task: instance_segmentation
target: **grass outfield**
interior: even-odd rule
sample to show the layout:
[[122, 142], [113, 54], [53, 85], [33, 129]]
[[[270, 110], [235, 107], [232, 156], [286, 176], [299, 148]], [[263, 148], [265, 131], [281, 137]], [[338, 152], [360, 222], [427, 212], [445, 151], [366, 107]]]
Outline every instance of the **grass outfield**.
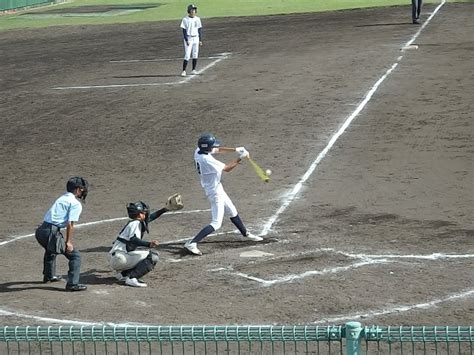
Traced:
[[[5, 30], [17, 28], [36, 28], [49, 26], [106, 24], [117, 23], [131, 23], [153, 21], [180, 20], [186, 13], [186, 7], [192, 0], [76, 0], [63, 4], [32, 8], [14, 13], [0, 14], [0, 30]], [[217, 0], [199, 0], [194, 3], [198, 6], [199, 14], [202, 18], [265, 15], [329, 11], [347, 9], [373, 7], [401, 5], [410, 6], [410, 0]], [[152, 4], [160, 6], [129, 14], [114, 16], [48, 17], [40, 18], [36, 16], [27, 17], [23, 14], [41, 13], [53, 9], [60, 9], [83, 6], [112, 5], [137, 5]], [[438, 3], [442, 0], [426, 2]]]

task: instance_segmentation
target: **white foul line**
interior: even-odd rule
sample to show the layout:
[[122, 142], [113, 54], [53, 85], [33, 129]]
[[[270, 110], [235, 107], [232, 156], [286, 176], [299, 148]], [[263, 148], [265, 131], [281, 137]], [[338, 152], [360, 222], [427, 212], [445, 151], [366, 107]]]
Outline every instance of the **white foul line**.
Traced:
[[117, 88], [135, 87], [158, 86], [180, 85], [190, 81], [195, 77], [204, 72], [208, 69], [212, 67], [224, 59], [226, 59], [230, 56], [228, 54], [215, 58], [217, 58], [209, 64], [205, 66], [200, 70], [198, 71], [198, 75], [191, 75], [179, 80], [170, 82], [156, 83], [146, 83], [124, 84], [96, 85], [72, 86], [58, 87], [54, 87], [50, 89], [57, 90], [75, 90], [80, 89], [84, 90], [89, 89]]
[[[322, 161], [341, 135], [342, 135], [352, 122], [365, 107], [372, 97], [378, 88], [393, 71], [398, 65], [403, 58], [403, 54], [397, 58], [395, 62], [385, 73], [372, 87], [366, 94], [364, 98], [352, 114], [348, 116], [343, 124], [339, 129], [331, 138], [326, 146], [317, 156], [303, 176], [299, 180], [292, 190], [285, 195], [283, 203], [273, 216], [271, 216], [259, 235], [264, 236], [270, 232], [274, 223], [276, 222], [278, 218], [294, 200], [295, 198], [301, 190], [304, 184], [312, 174], [321, 161]], [[404, 48], [415, 40], [433, 17], [444, 4], [446, 0], [442, 0], [442, 2], [435, 10], [423, 25], [409, 41], [405, 44]]]

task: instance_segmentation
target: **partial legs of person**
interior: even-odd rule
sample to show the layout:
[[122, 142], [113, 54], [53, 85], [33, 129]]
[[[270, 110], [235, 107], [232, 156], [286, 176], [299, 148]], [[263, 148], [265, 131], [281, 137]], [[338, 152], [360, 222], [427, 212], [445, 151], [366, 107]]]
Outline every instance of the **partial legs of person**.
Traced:
[[37, 242], [45, 249], [43, 260], [43, 283], [52, 282], [56, 282], [61, 280], [63, 277], [56, 275], [56, 254], [49, 253], [47, 248], [48, 241], [52, 231], [51, 225], [44, 223], [36, 230], [35, 235]]
[[152, 271], [159, 260], [159, 255], [155, 251], [147, 250], [137, 250], [126, 253], [124, 252], [115, 252], [115, 255], [110, 255], [109, 262], [114, 270], [118, 271], [116, 277], [119, 281], [123, 281], [126, 285], [134, 287], [147, 287], [147, 284], [140, 280], [140, 278]]
[[199, 51], [199, 40], [197, 37], [193, 39], [192, 49], [191, 53], [192, 57], [192, 72], [190, 72], [194, 75], [198, 75], [197, 66]]
[[79, 283], [80, 279], [80, 275], [81, 259], [80, 252], [76, 249], [75, 249], [69, 253], [67, 252], [63, 255], [69, 260], [68, 265], [69, 268], [68, 273], [68, 279], [66, 289], [72, 291], [79, 291], [84, 290], [88, 287]]
[[217, 230], [222, 226], [224, 214], [234, 216], [230, 218], [232, 222], [239, 230], [242, 235], [253, 241], [260, 241], [264, 239], [248, 232], [239, 215], [235, 206], [227, 194], [222, 188], [214, 195], [209, 198], [211, 205], [211, 210], [212, 220], [210, 224], [206, 226], [191, 240], [185, 243], [185, 249], [195, 255], [202, 255], [202, 252], [198, 249], [197, 244], [198, 243], [207, 236]]
[[422, 8], [422, 0], [412, 0], [412, 20], [413, 24], [420, 24], [421, 6]]
[[193, 43], [191, 40], [191, 38], [189, 38], [187, 43], [183, 39], [184, 45], [184, 56], [183, 60], [182, 71], [181, 76], [185, 77], [187, 75], [186, 70], [188, 63], [191, 57], [193, 45]]

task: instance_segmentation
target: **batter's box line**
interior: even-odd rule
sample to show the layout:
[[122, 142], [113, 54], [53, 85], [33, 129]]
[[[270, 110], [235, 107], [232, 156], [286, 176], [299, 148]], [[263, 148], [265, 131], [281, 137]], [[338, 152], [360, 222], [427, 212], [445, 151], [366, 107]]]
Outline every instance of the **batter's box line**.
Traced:
[[[239, 272], [232, 272], [233, 268], [229, 267], [224, 269], [215, 269], [210, 271], [224, 272], [228, 274], [240, 277], [261, 283], [263, 287], [268, 287], [282, 283], [288, 283], [311, 276], [319, 276], [347, 271], [351, 269], [359, 268], [368, 265], [395, 263], [399, 262], [399, 259], [404, 260], [414, 259], [417, 260], [427, 260], [432, 261], [450, 259], [469, 259], [474, 258], [474, 254], [450, 254], [436, 253], [425, 255], [404, 255], [388, 254], [384, 255], [370, 254], [356, 254], [335, 250], [331, 248], [323, 248], [310, 252], [296, 253], [282, 257], [267, 259], [262, 262], [268, 262], [268, 260], [276, 260], [287, 259], [304, 256], [321, 252], [331, 252], [335, 254], [340, 254], [352, 259], [362, 260], [349, 265], [327, 268], [320, 270], [312, 270], [297, 274], [291, 274], [273, 279], [265, 279]], [[254, 265], [260, 264], [257, 262], [253, 262]]]
[[191, 75], [175, 81], [161, 83], [142, 83], [120, 84], [98, 85], [67, 86], [56, 87], [50, 88], [53, 90], [79, 90], [102, 89], [120, 88], [135, 87], [156, 87], [161, 86], [180, 85], [185, 84], [189, 82], [199, 75], [203, 73], [223, 60], [228, 58], [230, 56], [230, 52], [229, 54], [218, 57], [210, 63], [205, 66], [200, 70], [198, 71], [197, 75]]

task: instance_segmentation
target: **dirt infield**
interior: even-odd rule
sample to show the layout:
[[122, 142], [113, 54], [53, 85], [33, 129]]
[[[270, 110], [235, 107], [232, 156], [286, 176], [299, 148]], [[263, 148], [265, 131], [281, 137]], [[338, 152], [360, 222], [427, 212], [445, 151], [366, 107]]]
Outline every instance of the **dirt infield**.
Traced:
[[[181, 36], [177, 23], [55, 28], [1, 32], [0, 99], [1, 118], [0, 145], [3, 214], [0, 221], [1, 309], [2, 324], [39, 324], [69, 321], [156, 324], [263, 324], [342, 323], [348, 320], [391, 325], [412, 324], [470, 325], [474, 323], [473, 126], [472, 115], [474, 4], [445, 4], [416, 38], [417, 50], [400, 50], [422, 27], [410, 24], [410, 7], [345, 11], [331, 13], [205, 20], [205, 36], [199, 64], [203, 74], [181, 81]], [[201, 190], [191, 160], [198, 134], [213, 131], [228, 146], [245, 146], [260, 165], [273, 171], [271, 184], [262, 184], [248, 166], [241, 165], [223, 183], [248, 226], [257, 233], [271, 226], [263, 244], [243, 242], [226, 220], [219, 236], [207, 238], [200, 248], [206, 255], [196, 258], [181, 254], [182, 239], [191, 237], [209, 221], [208, 203]], [[80, 223], [101, 222], [77, 229], [76, 244], [83, 256], [82, 281], [90, 286], [86, 293], [64, 293], [64, 284], [41, 284], [42, 251], [32, 237], [13, 239], [31, 234], [55, 198], [62, 193], [68, 176], [83, 174], [93, 184]], [[158, 209], [173, 192], [181, 192], [188, 213], [165, 215], [151, 226], [150, 238], [162, 240], [160, 264], [146, 278], [148, 289], [134, 289], [117, 284], [107, 264], [106, 253], [124, 221], [106, 221], [125, 216], [125, 203], [141, 199]], [[367, 94], [395, 63], [392, 69], [365, 106], [326, 153], [293, 199], [292, 190]], [[258, 250], [271, 254], [260, 258], [240, 257], [245, 252]], [[66, 274], [66, 259], [58, 257], [59, 273]], [[424, 21], [436, 5], [426, 5]]]

